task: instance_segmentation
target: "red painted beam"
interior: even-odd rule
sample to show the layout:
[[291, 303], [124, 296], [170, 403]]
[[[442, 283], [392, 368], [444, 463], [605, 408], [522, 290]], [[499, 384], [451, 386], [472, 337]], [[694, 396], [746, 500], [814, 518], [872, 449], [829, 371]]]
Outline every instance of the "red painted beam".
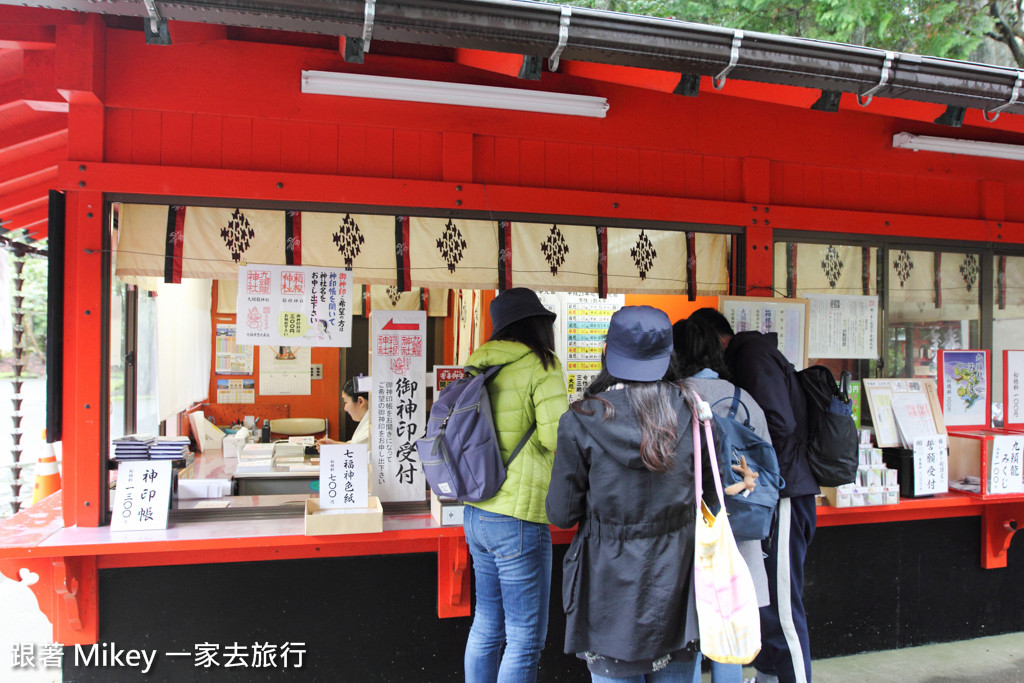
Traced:
[[[749, 203], [612, 193], [431, 181], [415, 181], [398, 179], [111, 164], [70, 161], [59, 165], [57, 188], [71, 190], [84, 186], [98, 191], [161, 196], [208, 196], [210, 187], [216, 187], [220, 197], [263, 201], [348, 203], [386, 207], [435, 208], [493, 213], [508, 212], [547, 215], [555, 205], [561, 214], [597, 219], [606, 218], [678, 222], [682, 215], [694, 223], [752, 228], [753, 205]], [[1013, 243], [1013, 236], [1024, 234], [1024, 223], [915, 215], [756, 204], [761, 227], [844, 234], [893, 235], [927, 238], [949, 238], [970, 241]], [[770, 279], [757, 284], [770, 287]]]
[[4, 205], [6, 197], [21, 190], [32, 189], [44, 186], [48, 188], [54, 184], [57, 176], [57, 165], [47, 166], [6, 180], [1, 177], [6, 175], [5, 169], [0, 169], [0, 206]]
[[44, 218], [30, 223], [20, 223], [17, 221], [13, 221], [11, 227], [4, 223], [4, 229], [11, 230], [22, 230], [27, 237], [33, 240], [41, 240], [47, 237], [48, 233], [48, 219]]
[[23, 225], [31, 224], [41, 220], [44, 221], [48, 218], [48, 205], [30, 208], [16, 213], [0, 213], [0, 217], [5, 223], [5, 229], [11, 229], [7, 224], [7, 220]]
[[44, 170], [48, 171], [52, 170], [56, 175], [57, 164], [67, 159], [66, 150], [63, 145], [58, 145], [52, 148], [31, 156], [25, 156], [7, 161], [0, 161], [0, 186], [18, 178], [34, 174]]
[[107, 361], [100, 350], [105, 322], [102, 313], [103, 300], [110, 294], [102, 288], [103, 196], [99, 191], [71, 191], [66, 194], [66, 262], [65, 267], [64, 354], [76, 362], [65, 364], [63, 382], [64, 448], [63, 475], [63, 513], [66, 526], [96, 527], [103, 523], [106, 481], [102, 480], [102, 459], [105, 450], [101, 439], [101, 398], [102, 375], [107, 371]]
[[54, 182], [44, 182], [36, 185], [18, 190], [10, 193], [0, 194], [0, 216], [20, 213], [37, 207], [46, 205], [49, 190], [54, 186]]
[[508, 76], [518, 76], [523, 62], [523, 55], [487, 51], [463, 48], [456, 48], [454, 52], [454, 61], [459, 64], [483, 70]]
[[[56, 29], [51, 25], [41, 25], [0, 23], [0, 49], [43, 50], [53, 48], [55, 44]], [[0, 22], [4, 21], [3, 13], [0, 13]]]
[[8, 5], [0, 5], [0, 23], [13, 24], [38, 24], [54, 26], [80, 24], [84, 22], [87, 15], [83, 13], [51, 9], [24, 7]]
[[67, 122], [66, 117], [55, 114], [51, 116], [44, 116], [35, 121], [3, 130], [0, 134], [0, 154], [17, 151], [24, 153], [39, 150], [50, 149], [66, 144], [67, 136]]

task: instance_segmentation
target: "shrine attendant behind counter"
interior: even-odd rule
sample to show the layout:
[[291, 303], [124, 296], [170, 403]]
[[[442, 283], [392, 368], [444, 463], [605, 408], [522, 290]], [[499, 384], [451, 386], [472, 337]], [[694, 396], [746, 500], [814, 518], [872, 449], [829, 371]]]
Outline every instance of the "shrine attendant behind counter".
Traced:
[[358, 392], [358, 377], [351, 377], [343, 387], [341, 394], [344, 411], [354, 420], [358, 423], [351, 439], [346, 442], [333, 440], [325, 436], [317, 441], [318, 444], [326, 444], [349, 443], [357, 444], [364, 443], [369, 445], [370, 440], [369, 397], [368, 392]]

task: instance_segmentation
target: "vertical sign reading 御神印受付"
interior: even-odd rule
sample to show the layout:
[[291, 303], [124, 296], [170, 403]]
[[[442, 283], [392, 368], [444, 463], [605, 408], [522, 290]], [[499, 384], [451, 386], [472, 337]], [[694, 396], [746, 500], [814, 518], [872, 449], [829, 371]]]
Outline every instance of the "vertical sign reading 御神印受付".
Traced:
[[305, 266], [257, 265], [239, 266], [236, 343], [273, 346], [326, 347], [351, 347], [352, 295], [353, 282], [351, 271], [334, 268]]
[[415, 441], [425, 435], [426, 413], [426, 313], [422, 311], [377, 311], [372, 313], [371, 358], [371, 430], [372, 436], [371, 459], [371, 484], [374, 494], [383, 502], [425, 500], [426, 484], [417, 455]]

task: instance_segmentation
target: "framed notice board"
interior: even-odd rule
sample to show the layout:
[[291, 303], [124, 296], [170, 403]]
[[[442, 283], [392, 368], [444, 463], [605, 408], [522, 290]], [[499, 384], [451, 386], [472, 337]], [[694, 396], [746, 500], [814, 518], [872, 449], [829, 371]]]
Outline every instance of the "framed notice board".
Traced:
[[809, 300], [801, 298], [723, 296], [719, 298], [719, 310], [729, 321], [735, 333], [750, 330], [777, 334], [779, 350], [791, 361], [798, 371], [807, 366]]

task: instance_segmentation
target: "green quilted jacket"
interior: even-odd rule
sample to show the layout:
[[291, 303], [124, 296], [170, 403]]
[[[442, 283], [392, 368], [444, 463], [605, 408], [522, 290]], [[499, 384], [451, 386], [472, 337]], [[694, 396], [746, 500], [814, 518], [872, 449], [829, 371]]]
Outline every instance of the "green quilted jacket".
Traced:
[[499, 445], [505, 461], [531, 425], [536, 421], [537, 429], [510, 467], [507, 478], [498, 493], [488, 500], [471, 504], [481, 509], [536, 523], [549, 524], [544, 507], [551, 476], [559, 419], [568, 408], [567, 390], [561, 366], [556, 357], [555, 365], [545, 370], [539, 358], [524, 344], [508, 341], [488, 341], [475, 350], [466, 365], [482, 368], [506, 364], [490, 382], [488, 388]]

